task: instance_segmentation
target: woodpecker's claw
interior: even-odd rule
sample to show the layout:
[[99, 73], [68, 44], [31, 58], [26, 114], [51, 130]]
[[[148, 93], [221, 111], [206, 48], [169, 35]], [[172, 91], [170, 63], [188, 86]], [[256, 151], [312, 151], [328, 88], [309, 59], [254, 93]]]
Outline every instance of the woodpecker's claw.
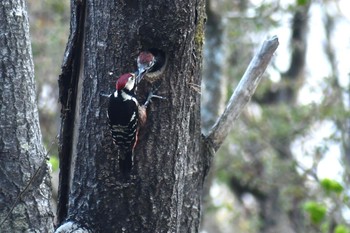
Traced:
[[147, 106], [151, 101], [152, 98], [165, 99], [167, 98], [158, 95], [154, 95], [153, 92], [150, 92], [147, 98], [145, 103], [144, 104], [145, 107], [147, 107]]
[[100, 96], [105, 97], [110, 97], [111, 95], [112, 94], [108, 94], [103, 91], [102, 90], [99, 94]]

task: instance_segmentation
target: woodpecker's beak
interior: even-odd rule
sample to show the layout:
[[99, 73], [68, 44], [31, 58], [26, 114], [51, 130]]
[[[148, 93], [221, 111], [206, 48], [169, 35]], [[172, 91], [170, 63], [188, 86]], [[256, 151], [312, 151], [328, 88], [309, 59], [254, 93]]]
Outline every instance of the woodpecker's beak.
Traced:
[[143, 78], [146, 73], [146, 70], [142, 68], [139, 69], [139, 70], [135, 72], [136, 76], [136, 84], [138, 84]]

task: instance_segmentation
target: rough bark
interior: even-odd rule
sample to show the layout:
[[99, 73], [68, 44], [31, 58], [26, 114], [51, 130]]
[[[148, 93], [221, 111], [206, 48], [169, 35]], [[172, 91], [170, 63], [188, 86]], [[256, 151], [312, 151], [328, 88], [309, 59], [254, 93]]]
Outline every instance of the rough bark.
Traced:
[[[68, 181], [68, 202], [59, 204], [69, 208], [59, 215], [70, 222], [63, 225], [57, 232], [65, 232], [74, 228], [74, 223], [82, 230], [97, 232], [198, 232], [200, 216], [200, 203], [202, 186], [207, 169], [207, 158], [200, 154], [200, 74], [204, 19], [203, 1], [131, 1], [125, 2], [91, 1], [72, 1], [72, 12], [85, 12], [85, 17], [72, 18], [72, 29], [60, 82], [60, 98], [63, 108], [63, 122], [68, 116], [75, 121], [71, 129], [66, 128], [61, 131], [61, 143], [60, 158], [67, 156], [70, 166], [65, 175], [61, 176], [61, 184]], [[139, 142], [135, 152], [135, 163], [130, 180], [123, 180], [117, 166], [117, 149], [113, 146], [107, 123], [107, 100], [99, 95], [100, 91], [111, 90], [116, 80], [117, 75], [135, 70], [135, 60], [140, 50], [155, 48], [162, 50], [167, 56], [167, 65], [160, 77], [158, 94], [168, 98], [164, 100], [155, 100], [148, 109], [148, 120], [140, 135]], [[145, 81], [139, 86], [139, 95], [142, 100], [151, 85]], [[85, 29], [81, 35], [74, 26]], [[115, 70], [112, 78], [108, 73]], [[61, 149], [68, 145], [68, 150]], [[67, 102], [71, 97], [73, 102]]]
[[0, 232], [53, 232], [53, 215], [50, 209], [50, 198], [51, 194], [49, 173], [47, 168], [45, 151], [41, 141], [41, 134], [39, 126], [38, 111], [35, 96], [34, 68], [32, 58], [32, 54], [29, 36], [29, 24], [25, 1], [12, 1], [6, 0], [1, 2], [0, 7], [0, 63], [1, 67], [0, 74], [0, 210]]

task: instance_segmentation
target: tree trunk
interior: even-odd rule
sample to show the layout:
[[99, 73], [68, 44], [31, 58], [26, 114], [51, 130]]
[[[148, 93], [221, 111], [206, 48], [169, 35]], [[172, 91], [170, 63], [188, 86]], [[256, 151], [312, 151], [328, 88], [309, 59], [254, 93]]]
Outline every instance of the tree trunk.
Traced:
[[[62, 120], [60, 157], [62, 170], [60, 185], [59, 222], [70, 221], [60, 227], [57, 233], [81, 227], [93, 232], [199, 232], [201, 192], [208, 165], [207, 157], [201, 155], [200, 107], [200, 77], [204, 20], [204, 2], [187, 0], [175, 1], [90, 1], [72, 1], [72, 10], [71, 33], [66, 52], [60, 83], [60, 98], [62, 105]], [[157, 94], [166, 97], [166, 100], [154, 100], [147, 110], [148, 118], [146, 126], [141, 130], [138, 144], [135, 150], [135, 163], [129, 180], [122, 179], [117, 162], [117, 148], [113, 145], [107, 122], [107, 98], [98, 96], [101, 91], [112, 90], [117, 76], [123, 73], [136, 71], [135, 61], [139, 52], [151, 48], [158, 49], [165, 53], [167, 60], [166, 67], [156, 83], [160, 86]], [[153, 85], [147, 81], [141, 81], [138, 94], [142, 101]], [[113, 76], [108, 76], [111, 70], [116, 70]]]
[[38, 111], [35, 96], [34, 69], [29, 34], [29, 24], [25, 1], [12, 1], [6, 0], [1, 2], [0, 7], [1, 12], [0, 17], [0, 62], [1, 66], [0, 75], [0, 211], [0, 232], [53, 232], [53, 215], [50, 208], [50, 198], [51, 198], [49, 173], [47, 168], [45, 151], [41, 141], [41, 134], [39, 126]]

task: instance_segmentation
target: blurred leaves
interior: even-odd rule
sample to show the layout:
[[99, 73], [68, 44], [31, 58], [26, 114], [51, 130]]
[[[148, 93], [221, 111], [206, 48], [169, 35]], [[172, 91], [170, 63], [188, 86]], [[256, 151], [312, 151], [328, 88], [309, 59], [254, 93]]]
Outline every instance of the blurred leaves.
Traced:
[[327, 179], [325, 179], [321, 180], [320, 183], [322, 187], [327, 193], [331, 193], [333, 192], [337, 194], [340, 194], [344, 189], [342, 185], [338, 182], [334, 180], [325, 178]]
[[49, 163], [51, 164], [52, 168], [52, 170], [53, 172], [58, 171], [59, 167], [59, 161], [57, 157], [58, 156], [50, 156]]
[[302, 6], [307, 4], [309, 0], [297, 0], [297, 5], [298, 5]]
[[350, 233], [350, 228], [349, 228], [344, 225], [339, 225], [335, 228], [334, 233]]
[[323, 204], [313, 201], [307, 201], [303, 206], [303, 208], [309, 215], [311, 222], [315, 224], [320, 224], [321, 222], [324, 218], [326, 214], [327, 210], [326, 206]]

